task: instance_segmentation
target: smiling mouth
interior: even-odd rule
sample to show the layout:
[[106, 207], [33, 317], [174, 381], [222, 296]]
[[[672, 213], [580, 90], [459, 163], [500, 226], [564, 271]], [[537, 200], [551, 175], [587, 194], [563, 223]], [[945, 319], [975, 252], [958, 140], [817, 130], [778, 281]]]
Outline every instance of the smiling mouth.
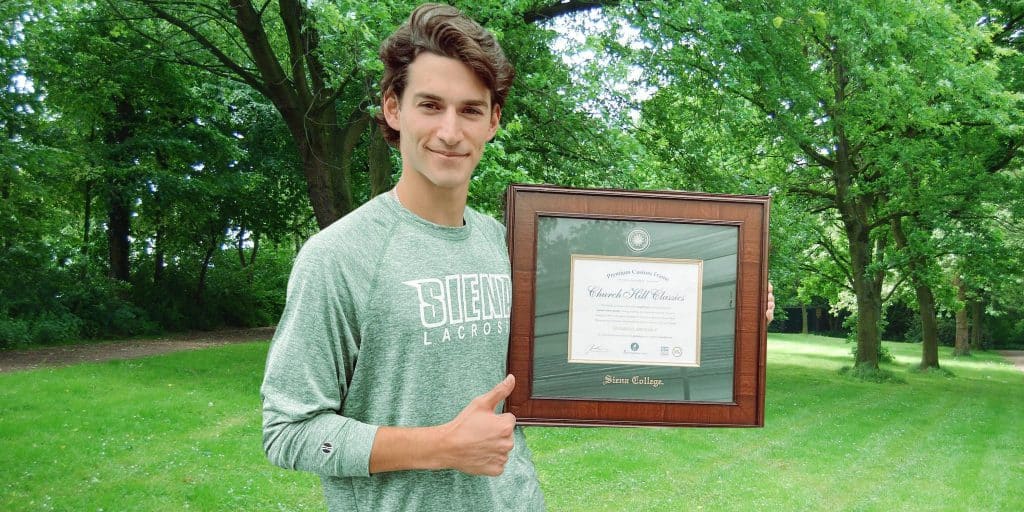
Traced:
[[465, 153], [446, 151], [440, 150], [436, 150], [428, 147], [427, 149], [433, 153], [437, 154], [444, 157], [451, 158], [464, 157], [468, 155]]

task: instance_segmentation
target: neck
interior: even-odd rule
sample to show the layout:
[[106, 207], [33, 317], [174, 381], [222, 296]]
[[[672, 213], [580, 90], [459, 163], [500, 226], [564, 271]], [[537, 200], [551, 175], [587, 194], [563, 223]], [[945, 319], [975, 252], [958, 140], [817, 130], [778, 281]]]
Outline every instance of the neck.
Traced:
[[423, 178], [418, 179], [410, 177], [413, 173], [402, 175], [395, 187], [396, 199], [407, 209], [416, 215], [428, 221], [439, 225], [459, 227], [464, 225], [464, 210], [466, 205], [468, 190], [468, 182], [465, 187], [451, 189], [438, 187]]

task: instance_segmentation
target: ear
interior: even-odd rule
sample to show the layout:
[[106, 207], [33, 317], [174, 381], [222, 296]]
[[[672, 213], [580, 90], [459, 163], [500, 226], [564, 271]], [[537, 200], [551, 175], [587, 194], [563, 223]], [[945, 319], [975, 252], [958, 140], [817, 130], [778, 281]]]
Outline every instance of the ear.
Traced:
[[495, 136], [497, 131], [500, 126], [501, 111], [501, 107], [499, 105], [495, 105], [492, 109], [492, 112], [490, 120], [489, 133], [488, 140], [491, 140]]
[[387, 123], [389, 127], [396, 131], [400, 131], [400, 102], [397, 96], [393, 92], [389, 91], [385, 96], [382, 106], [382, 109]]

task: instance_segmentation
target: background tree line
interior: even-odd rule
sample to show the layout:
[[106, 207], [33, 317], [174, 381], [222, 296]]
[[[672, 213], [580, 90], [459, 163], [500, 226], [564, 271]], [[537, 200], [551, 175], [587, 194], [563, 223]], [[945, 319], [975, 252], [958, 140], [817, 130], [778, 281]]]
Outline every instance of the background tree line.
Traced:
[[[922, 342], [922, 367], [938, 367], [937, 344], [954, 341], [960, 353], [998, 343], [1024, 343], [1021, 173], [1024, 1], [941, 2], [925, 1], [835, 3], [800, 0], [749, 2], [490, 0], [456, 3], [495, 32], [519, 72], [498, 132], [471, 183], [470, 203], [497, 216], [508, 182], [545, 182], [563, 185], [772, 194], [772, 276], [780, 303], [845, 319], [859, 368], [878, 368], [882, 335]], [[273, 323], [280, 310], [291, 259], [305, 238], [393, 184], [400, 166], [371, 120], [379, 100], [377, 46], [416, 4], [408, 1], [364, 2], [101, 0], [94, 2], [39, 0], [1, 3], [0, 67], [7, 81], [0, 94], [0, 326], [0, 344], [7, 345], [195, 328]], [[782, 315], [776, 327], [804, 325]]]

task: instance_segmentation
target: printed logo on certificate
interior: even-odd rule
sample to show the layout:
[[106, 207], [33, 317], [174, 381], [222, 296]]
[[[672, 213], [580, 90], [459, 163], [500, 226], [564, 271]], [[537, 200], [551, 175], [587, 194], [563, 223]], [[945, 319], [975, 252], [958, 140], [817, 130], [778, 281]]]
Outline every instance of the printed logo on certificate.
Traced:
[[703, 260], [631, 257], [616, 257], [573, 254], [571, 258], [568, 351], [568, 362], [578, 363], [699, 367], [702, 275]]

